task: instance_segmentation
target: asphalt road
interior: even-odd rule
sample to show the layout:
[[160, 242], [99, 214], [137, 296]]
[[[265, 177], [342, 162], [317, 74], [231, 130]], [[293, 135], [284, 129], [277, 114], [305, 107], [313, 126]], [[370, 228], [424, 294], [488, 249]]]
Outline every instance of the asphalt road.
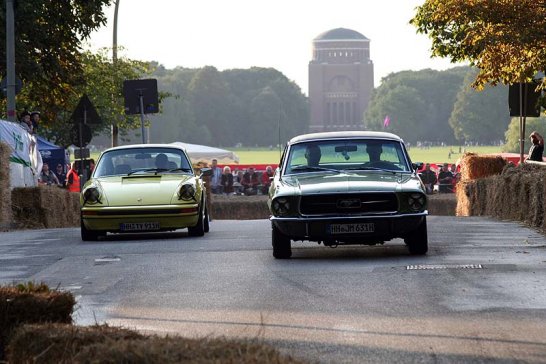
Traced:
[[400, 362], [438, 363], [485, 362], [506, 363], [517, 362], [546, 363], [546, 240], [544, 235], [515, 223], [475, 217], [463, 218], [429, 216], [429, 255], [420, 257], [409, 256], [402, 240], [394, 240], [382, 246], [326, 248], [315, 244], [294, 243], [293, 259], [276, 261], [271, 255], [269, 220], [211, 222], [211, 232], [203, 238], [188, 237], [185, 231], [167, 234], [119, 236], [111, 235], [99, 242], [81, 242], [78, 229], [64, 229], [21, 231], [0, 233], [0, 284], [33, 280], [72, 291], [77, 297], [78, 309], [74, 315], [76, 323], [84, 325], [101, 322], [159, 333], [176, 333], [188, 336], [237, 336], [270, 342], [294, 356], [325, 363]]

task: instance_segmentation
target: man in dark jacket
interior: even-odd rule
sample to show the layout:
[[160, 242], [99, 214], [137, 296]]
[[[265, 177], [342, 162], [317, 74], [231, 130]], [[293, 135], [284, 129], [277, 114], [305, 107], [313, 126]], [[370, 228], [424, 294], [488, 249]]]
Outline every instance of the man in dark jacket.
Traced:
[[423, 171], [420, 175], [420, 177], [425, 187], [427, 194], [431, 194], [433, 193], [434, 185], [436, 184], [437, 180], [436, 174], [435, 172], [431, 170], [431, 167], [429, 163], [427, 163], [424, 170]]

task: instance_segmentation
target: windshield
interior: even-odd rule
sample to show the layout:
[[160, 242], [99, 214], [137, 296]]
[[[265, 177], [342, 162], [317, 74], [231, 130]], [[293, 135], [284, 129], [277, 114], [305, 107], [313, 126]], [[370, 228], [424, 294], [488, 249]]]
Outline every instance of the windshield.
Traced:
[[361, 139], [357, 140], [330, 140], [306, 142], [292, 145], [289, 150], [284, 173], [288, 174], [329, 171], [334, 172], [355, 170], [378, 170], [411, 172], [411, 170], [401, 143], [396, 141], [376, 139]]
[[123, 175], [154, 173], [193, 173], [190, 163], [184, 152], [178, 149], [170, 148], [150, 148], [141, 148], [121, 149], [109, 151], [104, 153], [99, 160], [94, 172], [93, 177], [97, 177]]

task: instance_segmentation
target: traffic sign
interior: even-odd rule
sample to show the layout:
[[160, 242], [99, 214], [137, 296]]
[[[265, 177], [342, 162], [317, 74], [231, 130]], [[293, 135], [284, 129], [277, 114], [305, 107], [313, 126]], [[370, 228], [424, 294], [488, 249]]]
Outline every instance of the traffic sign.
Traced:
[[[85, 147], [91, 141], [92, 137], [92, 133], [91, 128], [87, 125], [83, 124], [79, 125], [77, 124], [72, 127], [72, 128], [70, 132], [70, 136], [72, 144], [78, 147]], [[81, 144], [80, 141], [80, 137], [79, 132], [81, 126], [82, 133]]]
[[76, 124], [80, 123], [87, 124], [101, 124], [102, 121], [96, 110], [94, 106], [86, 94], [84, 94], [80, 99], [80, 100], [70, 119]]

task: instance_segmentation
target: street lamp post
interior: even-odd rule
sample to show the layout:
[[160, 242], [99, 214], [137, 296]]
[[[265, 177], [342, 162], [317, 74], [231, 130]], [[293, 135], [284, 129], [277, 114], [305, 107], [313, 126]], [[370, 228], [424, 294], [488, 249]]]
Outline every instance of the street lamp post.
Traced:
[[[117, 24], [119, 4], [120, 0], [116, 0], [115, 3], [114, 17], [113, 32], [113, 38], [112, 57], [114, 72], [115, 76], [115, 72], [117, 63]], [[114, 120], [111, 127], [112, 147], [118, 146], [118, 138], [119, 130], [117, 124], [117, 120]], [[112, 97], [113, 104], [116, 102], [114, 94]]]
[[15, 56], [14, 25], [14, 17], [13, 0], [5, 0], [6, 8], [6, 68], [7, 73], [6, 78], [7, 116], [9, 121], [16, 122], [16, 106], [15, 95], [16, 91], [15, 66]]

